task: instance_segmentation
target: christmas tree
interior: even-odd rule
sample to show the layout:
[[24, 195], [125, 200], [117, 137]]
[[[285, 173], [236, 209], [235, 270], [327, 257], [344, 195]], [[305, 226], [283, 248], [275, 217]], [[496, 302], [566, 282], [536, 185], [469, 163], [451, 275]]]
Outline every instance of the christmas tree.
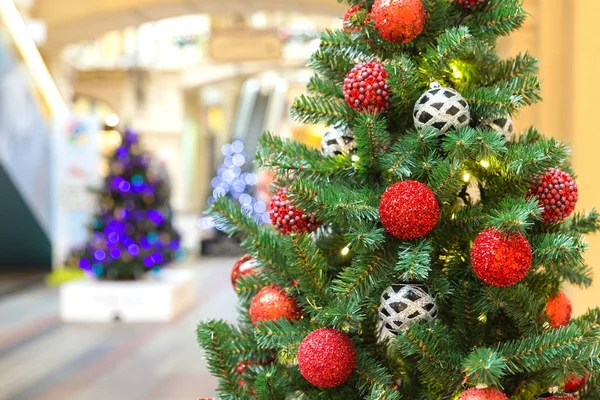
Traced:
[[220, 399], [536, 399], [600, 399], [600, 351], [599, 309], [571, 320], [571, 304], [561, 289], [564, 282], [588, 288], [592, 279], [584, 261], [585, 235], [600, 229], [600, 216], [595, 210], [585, 213], [573, 212], [579, 192], [570, 167], [568, 146], [531, 128], [515, 137], [512, 118], [520, 108], [541, 101], [536, 59], [525, 53], [504, 61], [494, 52], [497, 38], [521, 27], [526, 17], [521, 0], [352, 0], [341, 30], [325, 31], [310, 64], [316, 72], [308, 84], [308, 94], [297, 99], [291, 111], [297, 120], [307, 123], [325, 123], [331, 126], [322, 153], [267, 133], [262, 136], [257, 154], [258, 164], [276, 171], [278, 190], [270, 205], [272, 227], [261, 227], [224, 198], [213, 203], [212, 212], [232, 235], [240, 236], [251, 260], [237, 263], [232, 274], [241, 309], [237, 326], [220, 321], [203, 321], [197, 328], [198, 341], [205, 350], [210, 370], [218, 378]]
[[139, 278], [147, 271], [157, 271], [163, 266], [175, 259], [181, 258], [186, 254], [180, 247], [180, 236], [172, 225], [172, 212], [169, 204], [170, 187], [166, 171], [153, 164], [149, 155], [142, 150], [137, 133], [129, 129], [122, 134], [122, 143], [109, 158], [109, 172], [105, 178], [103, 188], [97, 191], [98, 199], [98, 209], [90, 224], [91, 236], [88, 242], [70, 255], [71, 264], [77, 264], [89, 275], [104, 279], [126, 280]]

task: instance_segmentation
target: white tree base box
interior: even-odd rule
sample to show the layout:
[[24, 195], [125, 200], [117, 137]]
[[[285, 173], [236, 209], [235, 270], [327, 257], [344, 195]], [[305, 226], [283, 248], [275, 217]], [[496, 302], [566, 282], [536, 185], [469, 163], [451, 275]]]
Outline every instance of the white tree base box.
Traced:
[[144, 280], [134, 281], [115, 281], [81, 280], [65, 283], [60, 288], [60, 316], [64, 322], [111, 322], [115, 321], [132, 322], [165, 322], [173, 319], [191, 307], [195, 300], [195, 275], [191, 270], [177, 269], [165, 269], [157, 276], [146, 276]]

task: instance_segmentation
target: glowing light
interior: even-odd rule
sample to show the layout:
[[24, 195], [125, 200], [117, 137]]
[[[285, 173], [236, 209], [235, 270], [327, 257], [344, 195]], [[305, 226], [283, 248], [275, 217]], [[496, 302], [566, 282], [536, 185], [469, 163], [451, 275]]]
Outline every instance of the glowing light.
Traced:
[[490, 167], [490, 163], [488, 161], [484, 160], [482, 160], [481, 162], [480, 160], [480, 165], [484, 168], [486, 169]]
[[470, 173], [466, 172], [467, 173], [464, 173], [463, 177], [463, 181], [465, 182], [469, 182], [471, 178], [471, 177]]
[[89, 260], [86, 258], [82, 258], [81, 260], [80, 258], [79, 264], [80, 268], [84, 270], [88, 270], [91, 268], [91, 264]]
[[487, 321], [487, 315], [485, 314], [481, 314], [478, 318], [479, 321], [483, 323], [486, 323]]
[[130, 255], [135, 256], [140, 253], [138, 252], [140, 251], [138, 246], [134, 244], [133, 244], [129, 246], [128, 247], [128, 251]]
[[104, 251], [101, 249], [99, 249], [94, 252], [94, 258], [99, 261], [100, 261], [104, 260], [106, 255]]
[[348, 255], [350, 252], [350, 248], [347, 246], [345, 247], [341, 250], [341, 255], [344, 256]]
[[105, 116], [105, 124], [110, 127], [113, 128], [117, 126], [119, 124], [120, 120], [118, 116], [119, 115], [113, 114], [115, 113], [110, 113]]
[[463, 74], [462, 71], [459, 70], [456, 65], [452, 65], [451, 68], [452, 72], [452, 76], [456, 79], [461, 79], [463, 78]]
[[358, 162], [360, 159], [361, 158], [357, 155], [353, 155], [352, 154], [351, 159], [354, 162]]
[[451, 220], [455, 220], [456, 218], [456, 214], [453, 213], [451, 216]]

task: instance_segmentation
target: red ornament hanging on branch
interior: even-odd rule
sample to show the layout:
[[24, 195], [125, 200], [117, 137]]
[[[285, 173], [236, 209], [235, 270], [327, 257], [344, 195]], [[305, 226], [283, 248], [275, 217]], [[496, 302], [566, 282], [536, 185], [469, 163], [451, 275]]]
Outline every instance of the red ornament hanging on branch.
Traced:
[[560, 291], [554, 296], [549, 299], [546, 305], [545, 311], [549, 321], [552, 327], [555, 328], [568, 325], [571, 319], [572, 311], [572, 305], [570, 300], [564, 292]]
[[387, 83], [387, 72], [383, 64], [378, 62], [358, 63], [345, 77], [343, 87], [343, 92], [346, 103], [354, 110], [359, 112], [380, 113], [387, 111], [390, 107], [390, 94], [389, 87]]
[[471, 251], [471, 262], [474, 270], [478, 277], [489, 285], [501, 287], [511, 286], [519, 282], [525, 277], [531, 266], [532, 260], [532, 250], [530, 245], [525, 236], [519, 233], [509, 233], [505, 234], [493, 228], [488, 228], [479, 234], [473, 244]]
[[501, 391], [497, 389], [493, 388], [471, 388], [464, 392], [459, 396], [458, 400], [509, 400], [509, 398]]
[[249, 314], [252, 322], [255, 326], [258, 321], [270, 321], [277, 320], [281, 318], [285, 318], [289, 320], [296, 320], [301, 318], [302, 312], [295, 299], [286, 295], [282, 289], [277, 286], [273, 285], [262, 288], [253, 299], [249, 310]]
[[394, 43], [409, 43], [423, 32], [426, 22], [427, 14], [424, 6], [422, 0], [376, 0], [372, 7], [370, 15], [380, 36], [386, 41]]
[[574, 393], [580, 391], [587, 383], [589, 379], [590, 374], [585, 374], [581, 376], [577, 376], [573, 374], [570, 374], [569, 378], [565, 381], [564, 386], [564, 391], [567, 393]]
[[291, 200], [287, 198], [287, 188], [280, 188], [272, 198], [269, 206], [270, 212], [270, 218], [275, 228], [285, 235], [292, 233], [312, 232], [317, 229], [319, 223], [315, 218], [314, 214], [307, 214], [303, 211], [296, 208], [293, 204]]
[[416, 181], [406, 180], [394, 184], [388, 188], [382, 197], [379, 206], [379, 213], [381, 221], [384, 227], [391, 235], [404, 240], [410, 240], [422, 237], [430, 233], [436, 226], [439, 216], [439, 205], [436, 196], [430, 188], [423, 184]]
[[485, 0], [456, 0], [457, 3], [467, 9], [475, 7], [485, 2]]
[[553, 395], [549, 397], [545, 397], [544, 400], [578, 400], [574, 397], [569, 395], [563, 394], [556, 394], [558, 395]]
[[356, 351], [353, 342], [347, 335], [340, 331], [329, 328], [322, 328], [312, 332], [303, 339], [298, 350], [298, 365], [301, 373], [306, 380], [317, 387], [325, 388], [329, 388], [337, 386], [343, 383], [349, 378], [356, 366]]
[[576, 183], [570, 174], [555, 168], [550, 168], [544, 175], [540, 177], [533, 187], [531, 187], [528, 193], [529, 197], [536, 197], [539, 202], [539, 206], [543, 209], [542, 216], [545, 223], [555, 223], [560, 222], [567, 218], [574, 210], [578, 199], [578, 188]]
[[234, 265], [231, 274], [231, 279], [232, 285], [235, 290], [237, 281], [240, 277], [250, 275], [255, 272], [256, 264], [249, 255], [243, 255]]

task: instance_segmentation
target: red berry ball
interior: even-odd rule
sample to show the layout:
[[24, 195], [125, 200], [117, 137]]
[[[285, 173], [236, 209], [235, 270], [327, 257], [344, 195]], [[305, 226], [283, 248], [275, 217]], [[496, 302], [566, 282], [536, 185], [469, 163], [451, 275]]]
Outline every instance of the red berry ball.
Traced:
[[525, 236], [519, 233], [514, 233], [504, 234], [497, 230], [492, 228], [488, 228], [479, 234], [473, 244], [471, 251], [471, 262], [474, 270], [478, 277], [489, 285], [501, 287], [507, 287], [515, 284], [524, 278], [531, 267], [532, 259], [532, 250], [530, 245]]
[[577, 376], [573, 374], [570, 374], [569, 378], [565, 381], [564, 386], [564, 391], [567, 393], [574, 393], [580, 391], [587, 383], [589, 379], [589, 374], [585, 374], [582, 376]]
[[494, 388], [485, 388], [481, 389], [477, 388], [471, 388], [461, 394], [458, 400], [510, 400], [502, 391]]
[[436, 226], [439, 216], [439, 205], [436, 196], [430, 188], [423, 184], [416, 181], [406, 180], [394, 184], [388, 188], [382, 197], [379, 206], [379, 213], [381, 221], [384, 227], [391, 235], [404, 240], [410, 240], [422, 237], [430, 233]]
[[361, 63], [352, 68], [344, 80], [343, 89], [345, 100], [350, 107], [356, 111], [375, 113], [381, 113], [387, 111], [390, 107], [390, 93], [388, 85], [386, 81], [387, 73], [383, 64], [376, 62], [370, 62], [366, 63]]
[[571, 175], [556, 168], [550, 168], [544, 175], [539, 178], [533, 187], [530, 188], [528, 195], [537, 198], [539, 202], [539, 206], [543, 209], [542, 216], [544, 222], [551, 223], [561, 222], [566, 218], [574, 211], [578, 198], [578, 190], [577, 185]]
[[[363, 10], [364, 8], [363, 4], [357, 4], [348, 9], [344, 16], [343, 22], [344, 30], [349, 31], [353, 31], [358, 29], [355, 27], [351, 27], [349, 24], [350, 20], [354, 14]], [[369, 18], [368, 16], [366, 22], [364, 23], [368, 22]]]
[[301, 310], [295, 299], [286, 295], [279, 287], [273, 285], [262, 288], [253, 299], [249, 310], [249, 314], [252, 322], [255, 326], [258, 321], [270, 321], [277, 320], [281, 318], [285, 318], [289, 320], [296, 320], [301, 318]]
[[255, 263], [249, 255], [244, 255], [235, 263], [231, 273], [231, 280], [233, 288], [235, 289], [237, 281], [240, 277], [249, 275], [254, 273], [256, 265]]
[[557, 328], [562, 326], [566, 326], [570, 322], [572, 313], [572, 305], [570, 300], [564, 292], [560, 291], [554, 296], [549, 299], [546, 305], [545, 311], [549, 321], [552, 327]]
[[426, 10], [423, 4], [422, 0], [376, 0], [372, 8], [370, 15], [380, 36], [386, 41], [394, 43], [409, 43], [423, 32], [426, 23], [427, 15]]
[[461, 5], [465, 8], [471, 8], [475, 7], [480, 4], [481, 4], [486, 0], [456, 0], [457, 3]]
[[312, 232], [317, 229], [319, 222], [315, 219], [314, 214], [307, 214], [293, 206], [291, 200], [287, 198], [287, 188], [280, 188], [272, 198], [269, 206], [270, 212], [270, 218], [274, 226], [282, 233], [287, 235], [293, 232], [299, 233], [306, 232]]
[[546, 397], [545, 396], [544, 400], [578, 400], [574, 397], [569, 395], [552, 395], [554, 396]]
[[298, 365], [301, 373], [306, 380], [317, 387], [324, 388], [329, 388], [337, 386], [343, 383], [349, 378], [356, 366], [356, 353], [354, 345], [351, 339], [344, 333], [334, 329], [328, 328], [322, 328], [312, 332], [304, 338], [300, 345], [298, 352]]

